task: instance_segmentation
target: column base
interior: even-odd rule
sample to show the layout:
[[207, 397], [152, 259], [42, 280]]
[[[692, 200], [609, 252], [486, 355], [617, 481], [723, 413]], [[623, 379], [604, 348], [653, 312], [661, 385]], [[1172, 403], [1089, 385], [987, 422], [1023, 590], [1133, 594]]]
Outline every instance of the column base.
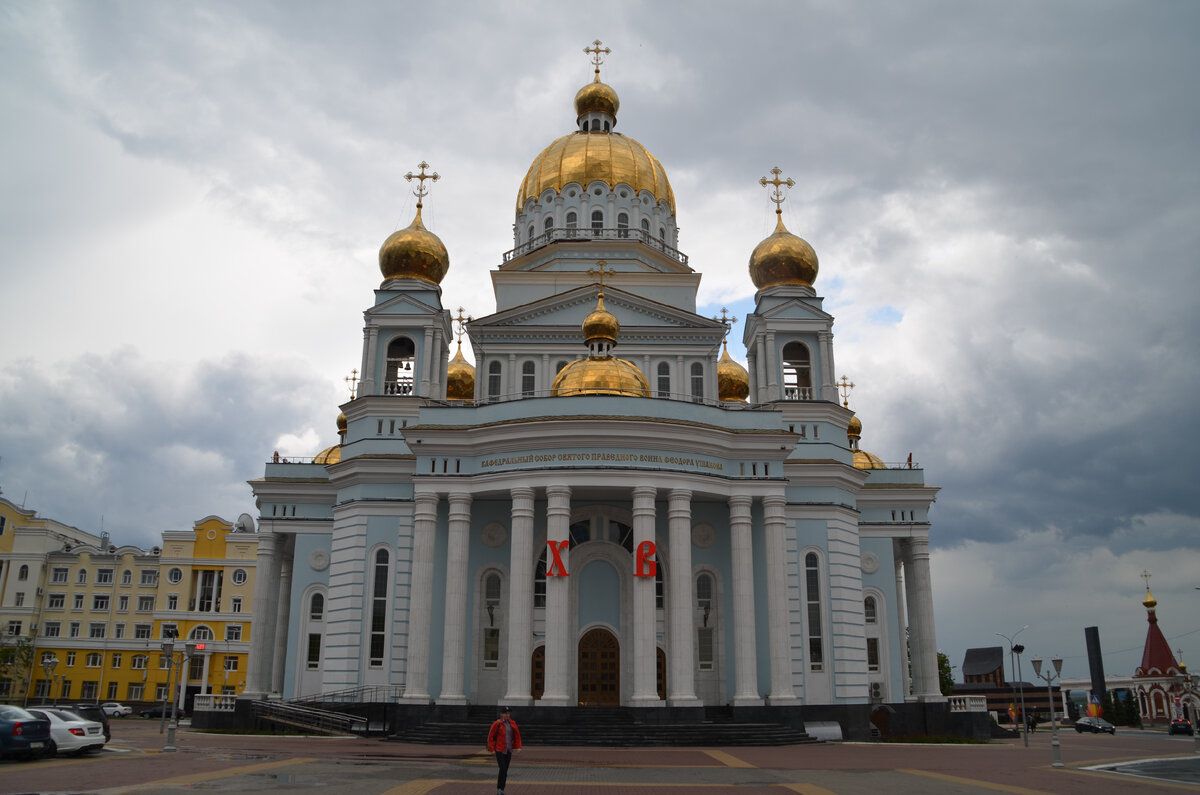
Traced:
[[555, 707], [572, 706], [576, 706], [576, 700], [572, 699], [568, 696], [564, 695], [558, 696], [544, 694], [538, 701], [539, 706], [551, 706]]
[[799, 704], [799, 698], [793, 694], [790, 694], [785, 696], [768, 696], [766, 700], [767, 706], [784, 706]]
[[917, 696], [916, 699], [919, 703], [948, 703], [948, 698], [940, 693], [936, 694], [926, 694]]
[[704, 707], [703, 703], [697, 696], [687, 696], [683, 697], [668, 697], [667, 702], [668, 706], [673, 707]]
[[441, 705], [465, 705], [469, 703], [465, 696], [443, 696], [445, 695], [439, 697], [437, 703]]
[[530, 697], [518, 697], [514, 698], [506, 697], [499, 700], [498, 706], [521, 707], [528, 707], [534, 705], [534, 700]]
[[667, 706], [667, 701], [658, 698], [656, 694], [655, 696], [638, 697], [636, 696], [631, 699], [629, 706], [636, 708], [661, 708]]
[[433, 703], [431, 697], [427, 694], [412, 694], [414, 695], [405, 694], [399, 699], [399, 703], [419, 705], [427, 705]]
[[735, 696], [731, 702], [731, 706], [738, 707], [748, 706], [752, 707], [759, 706], [764, 706], [765, 700], [760, 697], [739, 697]]

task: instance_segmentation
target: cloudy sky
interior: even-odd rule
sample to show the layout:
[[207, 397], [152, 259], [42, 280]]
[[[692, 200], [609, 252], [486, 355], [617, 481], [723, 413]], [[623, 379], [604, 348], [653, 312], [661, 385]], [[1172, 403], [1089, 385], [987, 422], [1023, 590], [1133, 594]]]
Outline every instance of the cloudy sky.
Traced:
[[619, 130], [645, 144], [665, 165], [677, 197], [682, 248], [702, 275], [703, 313], [753, 308], [746, 258], [775, 221], [759, 179], [775, 164], [796, 181], [784, 218], [821, 256], [817, 288], [836, 317], [837, 368], [857, 384], [850, 401], [864, 423], [863, 447], [892, 462], [912, 454], [942, 491], [932, 516], [939, 646], [960, 666], [964, 651], [1020, 629], [1030, 653], [1065, 655], [1068, 675], [1086, 673], [1083, 627], [1099, 625], [1109, 673], [1133, 673], [1146, 631], [1141, 571], [1150, 570], [1164, 632], [1195, 668], [1200, 660], [1200, 471], [1194, 449], [1200, 434], [1196, 257], [1200, 247], [1199, 5], [1188, 2], [703, 3], [685, 2], [272, 3], [0, 2], [0, 104], [6, 145], [0, 151], [0, 483], [4, 496], [45, 516], [143, 546], [210, 513], [232, 518], [254, 507], [248, 486], [272, 451], [308, 456], [336, 440], [334, 419], [361, 350], [361, 314], [379, 281], [376, 252], [387, 234], [411, 221], [414, 199], [403, 175], [425, 159], [441, 174], [424, 214], [452, 255], [443, 302], [479, 317], [495, 309], [486, 274], [511, 246], [515, 191], [534, 155], [573, 125], [572, 95], [592, 74], [584, 48], [596, 37], [613, 49], [602, 75], [621, 95]]

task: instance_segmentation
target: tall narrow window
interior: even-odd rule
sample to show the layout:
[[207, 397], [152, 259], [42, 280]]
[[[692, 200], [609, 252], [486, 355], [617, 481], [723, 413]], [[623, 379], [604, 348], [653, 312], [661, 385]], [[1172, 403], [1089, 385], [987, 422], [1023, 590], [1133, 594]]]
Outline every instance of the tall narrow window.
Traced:
[[484, 606], [486, 615], [483, 639], [483, 667], [487, 670], [497, 670], [499, 666], [500, 639], [499, 616], [501, 597], [501, 579], [498, 573], [489, 573], [485, 579], [484, 594]]
[[308, 670], [316, 670], [320, 668], [322, 634], [318, 633], [308, 633], [308, 640], [306, 662], [306, 666]]
[[697, 632], [698, 665], [699, 671], [712, 671], [714, 667], [714, 617], [713, 580], [712, 576], [706, 573], [701, 573], [696, 580], [696, 616], [698, 625]]
[[372, 600], [370, 634], [370, 666], [379, 667], [383, 665], [385, 645], [387, 633], [387, 603], [390, 557], [386, 550], [381, 549], [376, 552], [372, 588]]
[[591, 214], [591, 227], [594, 231], [598, 231], [603, 228], [604, 220], [603, 212], [600, 210], [594, 210]]
[[622, 238], [627, 238], [629, 235], [628, 231], [629, 225], [629, 214], [621, 211], [617, 216], [617, 220], [618, 236]]
[[691, 396], [694, 402], [700, 402], [704, 396], [704, 375], [703, 364], [696, 362], [691, 365], [690, 370], [691, 374], [690, 378]]
[[388, 344], [387, 352], [384, 395], [411, 395], [413, 390], [415, 361], [415, 346], [412, 340], [406, 337], [398, 337]]
[[543, 227], [544, 231], [547, 232], [552, 231], [554, 222], [553, 216], [549, 215], [545, 217]]
[[657, 366], [657, 397], [662, 398], [669, 398], [671, 389], [670, 376], [670, 365], [665, 362], [660, 362]]
[[640, 223], [640, 227], [644, 234], [644, 237], [648, 238], [649, 236], [651, 226], [649, 219], [643, 218]]
[[531, 361], [525, 361], [522, 366], [522, 393], [524, 397], [532, 397], [535, 391], [536, 373], [535, 363]]
[[565, 217], [566, 227], [569, 229], [574, 229], [578, 227], [578, 217], [576, 211], [569, 211]]
[[502, 364], [498, 361], [493, 361], [489, 363], [488, 371], [487, 394], [489, 399], [498, 399], [501, 393], [502, 381]]
[[22, 581], [27, 580], [29, 572], [29, 568], [28, 565], [21, 565], [19, 569], [18, 579]]
[[809, 639], [809, 666], [811, 671], [823, 671], [823, 646], [822, 642], [819, 562], [816, 554], [811, 552], [806, 555], [806, 597], [808, 633]]
[[871, 637], [866, 639], [867, 656], [868, 670], [874, 672], [880, 670], [879, 639]]
[[546, 607], [546, 583], [547, 561], [547, 550], [543, 548], [535, 569], [534, 592], [534, 607]]
[[784, 400], [813, 400], [811, 373], [811, 360], [809, 350], [802, 342], [790, 342], [783, 347], [784, 374]]
[[315, 621], [319, 621], [323, 620], [324, 606], [324, 596], [320, 593], [313, 593], [310, 604], [310, 620]]
[[864, 615], [865, 623], [869, 624], [873, 624], [877, 623], [877, 605], [874, 597], [869, 596], [864, 599]]
[[527, 242], [532, 240], [535, 234], [535, 226], [531, 223], [528, 228], [527, 237]]

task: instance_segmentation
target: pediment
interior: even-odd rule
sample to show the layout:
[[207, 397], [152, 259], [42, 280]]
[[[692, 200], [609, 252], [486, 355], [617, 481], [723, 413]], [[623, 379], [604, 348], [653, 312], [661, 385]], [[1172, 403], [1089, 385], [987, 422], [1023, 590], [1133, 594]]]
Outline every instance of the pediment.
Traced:
[[[445, 310], [439, 306], [435, 306], [421, 300], [417, 294], [401, 291], [377, 291], [377, 303], [365, 311], [366, 317], [379, 316], [419, 316], [424, 317], [441, 315]], [[433, 291], [429, 291], [427, 295], [433, 295]]]
[[778, 303], [763, 307], [756, 311], [757, 316], [762, 320], [816, 320], [830, 323], [834, 322], [834, 317], [814, 304], [811, 299], [792, 298], [778, 299]]
[[[599, 286], [592, 284], [532, 302], [474, 320], [469, 324], [473, 334], [484, 332], [489, 329], [506, 329], [510, 327], [577, 327], [596, 306]], [[604, 287], [605, 306], [618, 320], [623, 328], [648, 327], [667, 329], [698, 329], [722, 331], [724, 327], [720, 322], [628, 292], [612, 287]]]

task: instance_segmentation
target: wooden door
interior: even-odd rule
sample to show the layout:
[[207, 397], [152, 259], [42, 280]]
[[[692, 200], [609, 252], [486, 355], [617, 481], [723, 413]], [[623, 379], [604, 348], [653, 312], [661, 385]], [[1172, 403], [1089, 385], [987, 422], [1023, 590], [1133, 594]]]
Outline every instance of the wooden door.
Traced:
[[620, 654], [618, 641], [612, 633], [602, 627], [588, 631], [580, 640], [578, 646], [578, 701], [581, 706], [620, 706]]

